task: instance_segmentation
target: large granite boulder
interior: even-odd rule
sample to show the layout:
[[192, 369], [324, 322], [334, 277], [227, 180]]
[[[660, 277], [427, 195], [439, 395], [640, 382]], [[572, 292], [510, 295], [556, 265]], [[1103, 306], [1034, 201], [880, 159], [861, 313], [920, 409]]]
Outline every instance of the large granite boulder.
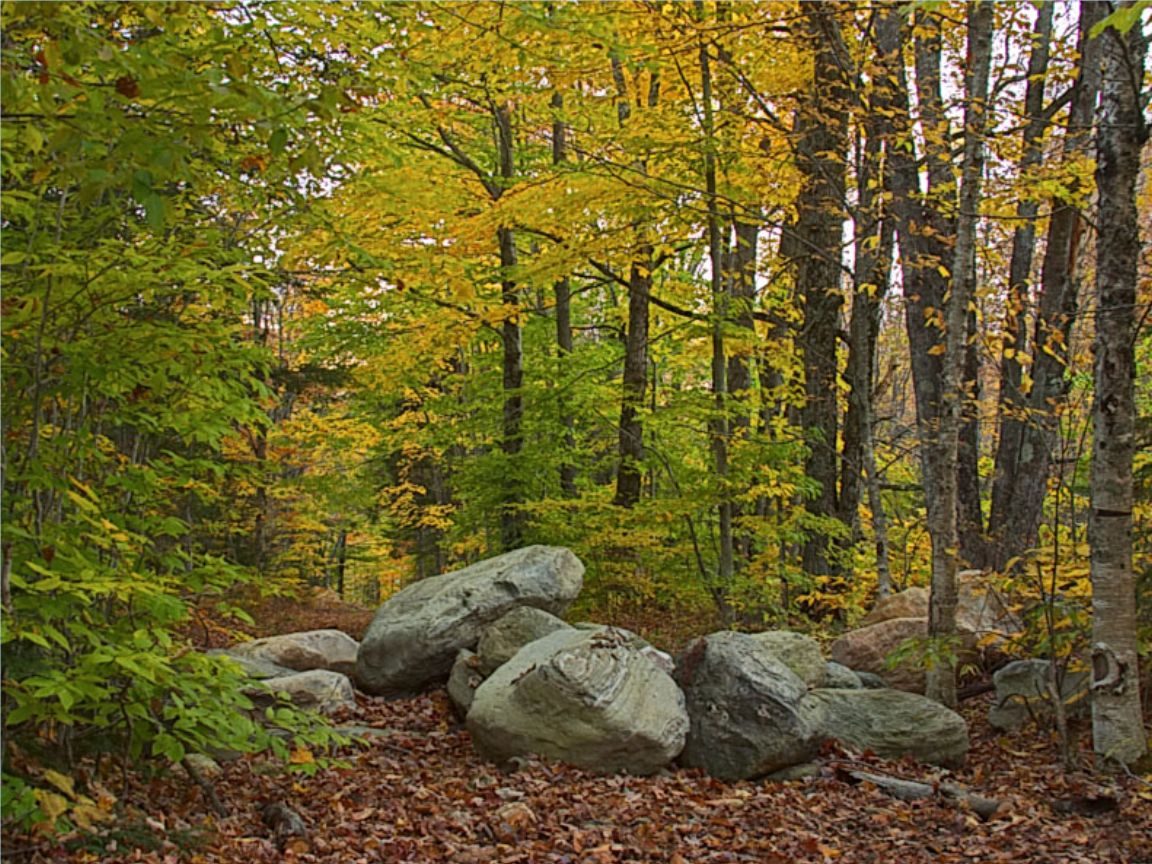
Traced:
[[315, 669], [278, 677], [265, 679], [246, 692], [259, 708], [275, 703], [275, 694], [285, 694], [297, 708], [316, 710], [329, 715], [342, 708], [354, 708], [356, 704], [354, 689], [347, 675], [329, 670]]
[[344, 632], [333, 628], [276, 635], [238, 644], [227, 650], [228, 655], [241, 660], [245, 659], [269, 663], [292, 670], [301, 671], [325, 669], [351, 676], [355, 672], [359, 643]]
[[752, 635], [721, 631], [693, 641], [678, 659], [676, 677], [685, 695], [692, 726], [680, 761], [690, 767], [700, 767], [716, 778], [731, 780], [759, 777], [812, 759], [819, 743], [818, 730], [802, 700], [808, 689], [804, 682]]
[[880, 675], [886, 680], [890, 687], [915, 693], [923, 693], [925, 686], [925, 670], [915, 662], [909, 661], [890, 669], [887, 665], [887, 657], [908, 639], [927, 637], [927, 618], [897, 618], [880, 622], [845, 633], [832, 645], [831, 654], [834, 661], [855, 671]]
[[816, 718], [821, 739], [836, 739], [860, 751], [869, 750], [883, 758], [895, 759], [907, 756], [922, 762], [955, 767], [963, 763], [969, 748], [968, 729], [962, 717], [938, 703], [920, 695], [888, 689], [874, 690], [816, 689], [804, 696], [804, 707]]
[[515, 655], [523, 646], [557, 630], [570, 628], [568, 624], [558, 617], [542, 609], [531, 607], [519, 607], [510, 611], [486, 628], [480, 637], [476, 650], [479, 668], [483, 675], [489, 675]]
[[873, 609], [858, 622], [858, 627], [864, 627], [890, 620], [901, 618], [928, 618], [929, 610], [930, 590], [925, 587], [915, 586], [879, 599]]
[[293, 674], [295, 670], [284, 667], [266, 660], [245, 656], [241, 654], [234, 653], [233, 649], [209, 649], [206, 653], [210, 656], [217, 656], [224, 657], [236, 664], [247, 677], [258, 680]]
[[[988, 718], [990, 725], [1003, 730], [1017, 729], [1031, 720], [1046, 722], [1053, 717], [1053, 705], [1049, 687], [1054, 675], [1050, 661], [1039, 659], [1027, 659], [1012, 662], [997, 671], [993, 677], [997, 699], [989, 710]], [[1085, 671], [1069, 671], [1064, 672], [1059, 690], [1067, 715], [1072, 716], [1084, 713], [1090, 707], [1089, 692], [1089, 674]]]
[[480, 753], [499, 763], [517, 756], [536, 754], [600, 772], [653, 773], [673, 760], [682, 748], [690, 725], [682, 694], [671, 677], [634, 647], [626, 636], [610, 629], [599, 631], [568, 629], [556, 631], [525, 646], [477, 688], [467, 718], [467, 726]]
[[489, 559], [454, 572], [421, 580], [397, 592], [380, 607], [363, 638], [356, 666], [356, 679], [363, 690], [374, 695], [401, 696], [410, 694], [447, 677], [460, 648], [474, 648], [485, 628], [514, 608], [527, 605], [560, 615], [581, 591], [584, 566], [571, 551], [559, 547], [531, 546]]
[[827, 676], [827, 668], [818, 642], [810, 636], [786, 630], [775, 630], [751, 634], [769, 653], [795, 673], [809, 687], [823, 687]]

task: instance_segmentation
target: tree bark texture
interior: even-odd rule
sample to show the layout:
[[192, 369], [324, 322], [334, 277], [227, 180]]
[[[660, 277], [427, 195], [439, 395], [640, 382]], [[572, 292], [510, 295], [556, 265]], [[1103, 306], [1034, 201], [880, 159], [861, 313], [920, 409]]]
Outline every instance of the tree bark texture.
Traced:
[[[968, 6], [968, 55], [966, 64], [963, 159], [961, 170], [955, 252], [951, 265], [952, 285], [945, 313], [945, 347], [942, 365], [941, 402], [936, 429], [922, 429], [923, 463], [931, 463], [936, 480], [936, 494], [928, 500], [928, 524], [932, 548], [932, 571], [928, 634], [931, 639], [950, 639], [954, 636], [957, 601], [958, 543], [958, 458], [964, 399], [963, 376], [968, 328], [969, 305], [975, 290], [975, 243], [984, 155], [983, 136], [986, 124], [994, 8], [990, 0], [983, 0]], [[950, 707], [956, 704], [955, 661], [949, 648], [927, 670], [926, 695]]]
[[1133, 460], [1135, 448], [1135, 355], [1137, 283], [1140, 242], [1135, 194], [1141, 150], [1148, 136], [1141, 110], [1140, 92], [1147, 46], [1140, 21], [1125, 36], [1112, 27], [1100, 34], [1103, 70], [1096, 136], [1097, 152], [1096, 180], [1099, 198], [1096, 280], [1095, 396], [1093, 414], [1094, 437], [1089, 528], [1093, 598], [1093, 745], [1098, 756], [1130, 765], [1147, 752], [1139, 689], [1135, 587], [1132, 554]]
[[[566, 277], [554, 283], [554, 290], [557, 348], [561, 368], [574, 349], [571, 319], [571, 281]], [[576, 468], [568, 459], [575, 451], [575, 422], [562, 390], [559, 399], [560, 422], [563, 429], [564, 448], [559, 471], [561, 493], [566, 498], [577, 497], [576, 480]], [[551, 106], [557, 114], [553, 122], [553, 166], [559, 166], [566, 161], [566, 125], [558, 114], [563, 108], [563, 96], [559, 91], [552, 95]]]
[[[1079, 208], [1073, 203], [1080, 189], [1074, 181], [1067, 198], [1053, 200], [1040, 276], [1040, 294], [1032, 343], [1023, 346], [1019, 335], [1013, 356], [1002, 361], [1000, 434], [995, 463], [989, 522], [989, 555], [985, 564], [1001, 570], [1036, 544], [1056, 439], [1058, 414], [1069, 392], [1066, 377], [1068, 352], [1078, 304], [1077, 270], [1083, 222]], [[1079, 38], [1080, 67], [1071, 100], [1063, 154], [1065, 161], [1088, 154], [1094, 112], [1100, 85], [1100, 40], [1089, 37], [1090, 30], [1108, 11], [1103, 4], [1086, 0], [1080, 4]], [[1014, 240], [1010, 280], [1016, 286], [1024, 269], [1024, 249], [1017, 253], [1016, 240], [1028, 245], [1029, 262], [1031, 241], [1027, 234]], [[1026, 393], [1022, 388], [1022, 364], [1019, 359], [1025, 348], [1032, 358], [1030, 369], [1031, 387]], [[1023, 315], [1013, 329], [1017, 334], [1024, 325]]]
[[[799, 113], [796, 157], [804, 181], [797, 200], [797, 218], [793, 229], [793, 265], [796, 288], [804, 303], [801, 343], [804, 364], [806, 398], [801, 418], [809, 451], [806, 463], [806, 475], [820, 484], [818, 495], [805, 504], [815, 517], [838, 518], [838, 372], [837, 357], [839, 315], [843, 304], [842, 281], [842, 231], [844, 216], [847, 134], [847, 98], [842, 36], [834, 4], [811, 4], [804, 7], [805, 32], [815, 51], [814, 77], [806, 104]], [[827, 538], [820, 531], [804, 543], [803, 570], [814, 575], [832, 574]]]

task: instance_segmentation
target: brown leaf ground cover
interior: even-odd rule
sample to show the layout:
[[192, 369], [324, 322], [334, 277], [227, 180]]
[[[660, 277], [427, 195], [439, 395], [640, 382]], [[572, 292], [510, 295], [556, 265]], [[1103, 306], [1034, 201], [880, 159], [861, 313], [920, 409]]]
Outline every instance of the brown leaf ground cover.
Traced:
[[[178, 770], [155, 778], [132, 776], [119, 821], [95, 834], [51, 841], [7, 836], [5, 861], [60, 862], [320, 862], [350, 864], [365, 862], [554, 862], [568, 864], [622, 864], [626, 862], [866, 862], [912, 864], [935, 862], [1152, 862], [1152, 788], [1139, 778], [1099, 776], [1087, 770], [1065, 775], [1052, 737], [1033, 728], [1010, 735], [999, 734], [984, 722], [988, 697], [968, 701], [962, 709], [971, 726], [973, 747], [967, 766], [945, 778], [1004, 804], [988, 822], [945, 800], [896, 801], [871, 785], [844, 782], [844, 765], [930, 782], [942, 779], [938, 769], [831, 752], [824, 758], [820, 776], [787, 783], [757, 782], [722, 783], [691, 771], [671, 771], [652, 777], [604, 777], [561, 765], [530, 761], [507, 774], [474, 755], [467, 732], [455, 721], [442, 690], [394, 703], [365, 697], [344, 722], [379, 728], [380, 734], [335, 752], [335, 762], [309, 776], [304, 770], [314, 754], [298, 752], [296, 770], [256, 757], [225, 764], [223, 775], [212, 782], [229, 816], [212, 815], [201, 790]], [[277, 630], [340, 625], [359, 636], [366, 619], [362, 610], [285, 609]], [[303, 818], [308, 834], [279, 846], [260, 816], [267, 804], [285, 802]], [[1085, 730], [1080, 730], [1081, 752], [1087, 753]]]

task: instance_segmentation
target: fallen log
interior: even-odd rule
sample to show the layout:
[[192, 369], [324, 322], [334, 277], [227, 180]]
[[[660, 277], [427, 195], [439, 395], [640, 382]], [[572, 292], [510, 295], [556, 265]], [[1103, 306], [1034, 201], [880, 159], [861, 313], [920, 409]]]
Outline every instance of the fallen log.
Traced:
[[840, 772], [855, 781], [870, 783], [891, 796], [900, 800], [911, 801], [932, 798], [938, 796], [961, 803], [986, 821], [998, 811], [1003, 802], [972, 793], [960, 786], [949, 783], [929, 784], [916, 781], [911, 781], [871, 772], [848, 768], [839, 768]]

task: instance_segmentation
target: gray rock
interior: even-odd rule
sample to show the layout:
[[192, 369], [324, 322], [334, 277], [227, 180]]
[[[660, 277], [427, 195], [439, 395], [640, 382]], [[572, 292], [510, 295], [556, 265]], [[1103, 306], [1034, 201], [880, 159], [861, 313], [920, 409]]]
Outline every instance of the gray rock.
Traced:
[[858, 751], [870, 750], [883, 758], [893, 759], [908, 756], [925, 763], [956, 766], [963, 763], [969, 748], [968, 729], [962, 717], [936, 702], [920, 695], [894, 690], [842, 690], [818, 689], [807, 694], [804, 701], [818, 719], [821, 738], [840, 740]]
[[272, 705], [275, 700], [273, 694], [285, 693], [293, 704], [302, 709], [312, 709], [327, 714], [333, 713], [339, 709], [356, 707], [355, 693], [351, 682], [347, 676], [337, 672], [317, 669], [300, 672], [280, 677], [265, 679], [252, 688], [246, 691], [257, 705]]
[[210, 649], [207, 653], [213, 656], [220, 656], [225, 657], [240, 666], [243, 673], [250, 678], [259, 680], [293, 674], [294, 670], [276, 664], [266, 660], [236, 654], [230, 649]]
[[824, 687], [828, 689], [863, 689], [865, 685], [858, 674], [852, 670], [834, 661], [828, 661], [826, 665], [826, 674]]
[[498, 763], [533, 754], [551, 758], [596, 771], [651, 774], [671, 762], [682, 749], [689, 726], [683, 695], [672, 679], [631, 645], [628, 636], [612, 630], [592, 631], [561, 629], [525, 646], [477, 689], [466, 723], [479, 752]]
[[864, 689], [888, 689], [890, 686], [885, 678], [878, 674], [857, 670], [851, 670], [856, 675]]
[[519, 607], [510, 611], [487, 627], [481, 635], [476, 650], [480, 670], [486, 677], [513, 657], [523, 646], [557, 630], [570, 628], [566, 622], [545, 610], [531, 607]]
[[807, 690], [806, 684], [752, 635], [721, 631], [694, 641], [677, 660], [677, 680], [683, 689], [692, 725], [681, 760], [686, 766], [702, 768], [717, 778], [730, 780], [760, 777], [809, 760], [815, 755], [819, 741], [816, 728], [801, 701]]
[[368, 693], [389, 696], [408, 695], [447, 677], [460, 648], [474, 648], [484, 629], [516, 606], [532, 606], [560, 615], [581, 591], [584, 566], [571, 551], [559, 547], [531, 546], [487, 560], [454, 572], [421, 580], [393, 595], [379, 608], [362, 641], [356, 668], [357, 682]]
[[230, 656], [271, 663], [294, 671], [306, 671], [316, 669], [326, 669], [348, 675], [354, 675], [359, 643], [342, 631], [333, 629], [323, 629], [278, 635], [235, 645], [227, 651]]
[[915, 618], [897, 618], [883, 621], [846, 633], [832, 645], [831, 654], [834, 661], [857, 672], [866, 672], [882, 675], [892, 688], [923, 694], [925, 684], [925, 672], [922, 666], [910, 661], [889, 669], [887, 662], [888, 656], [910, 638], [924, 638], [927, 634], [927, 619]]
[[487, 676], [480, 671], [478, 654], [467, 649], [461, 649], [452, 667], [447, 684], [447, 693], [459, 717], [466, 717], [472, 703], [475, 691]]
[[769, 650], [772, 655], [795, 673], [809, 687], [824, 687], [827, 674], [826, 663], [821, 654], [819, 643], [811, 637], [803, 634], [785, 630], [774, 630], [751, 634], [760, 644]]
[[[1053, 716], [1053, 708], [1048, 687], [1052, 677], [1052, 666], [1047, 660], [1028, 659], [1015, 661], [998, 670], [993, 677], [996, 690], [996, 701], [989, 709], [988, 720], [991, 725], [1001, 730], [1011, 730], [1019, 728], [1031, 720], [1047, 723]], [[1074, 716], [1086, 712], [1090, 706], [1088, 673], [1083, 671], [1066, 671], [1061, 682], [1060, 694], [1068, 716]]]
[[213, 757], [198, 753], [186, 753], [182, 764], [186, 773], [192, 774], [188, 771], [189, 765], [194, 773], [205, 779], [217, 779], [224, 773], [221, 766]]

